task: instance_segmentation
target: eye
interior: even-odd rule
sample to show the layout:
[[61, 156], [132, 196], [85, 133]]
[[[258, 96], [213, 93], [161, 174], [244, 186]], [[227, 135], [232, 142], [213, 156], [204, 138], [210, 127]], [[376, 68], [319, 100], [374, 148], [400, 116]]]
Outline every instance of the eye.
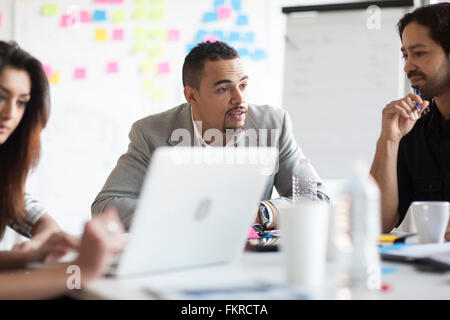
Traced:
[[224, 93], [228, 91], [228, 88], [226, 87], [222, 87], [218, 89], [219, 94], [220, 93]]
[[249, 85], [246, 83], [242, 83], [241, 86], [242, 89], [244, 89]]
[[426, 54], [427, 53], [422, 51], [418, 51], [414, 53], [416, 56], [420, 57]]
[[18, 102], [17, 100], [17, 104], [21, 107], [25, 107], [28, 103], [30, 101], [19, 100]]
[[402, 54], [402, 59], [406, 61], [408, 57], [408, 55], [404, 54], [403, 56]]

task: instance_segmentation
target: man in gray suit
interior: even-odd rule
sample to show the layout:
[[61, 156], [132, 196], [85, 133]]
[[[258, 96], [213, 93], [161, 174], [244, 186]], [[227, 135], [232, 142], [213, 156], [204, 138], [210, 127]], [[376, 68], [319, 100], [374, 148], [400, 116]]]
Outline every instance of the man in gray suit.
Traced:
[[[121, 156], [116, 166], [92, 205], [92, 214], [102, 213], [108, 206], [115, 206], [125, 227], [129, 227], [145, 175], [150, 163], [152, 154], [157, 147], [164, 146], [247, 146], [271, 146], [279, 149], [278, 171], [272, 176], [264, 194], [264, 199], [270, 199], [274, 185], [281, 196], [292, 196], [291, 177], [299, 158], [304, 157], [303, 153], [293, 136], [291, 120], [285, 110], [268, 106], [257, 106], [248, 103], [247, 98], [248, 77], [244, 70], [242, 62], [235, 50], [222, 41], [201, 43], [188, 54], [183, 65], [183, 76], [184, 94], [187, 102], [176, 107], [158, 114], [151, 115], [134, 123], [129, 134], [130, 142], [127, 153]], [[263, 222], [265, 226], [274, 225], [274, 216], [258, 216], [256, 222]]]

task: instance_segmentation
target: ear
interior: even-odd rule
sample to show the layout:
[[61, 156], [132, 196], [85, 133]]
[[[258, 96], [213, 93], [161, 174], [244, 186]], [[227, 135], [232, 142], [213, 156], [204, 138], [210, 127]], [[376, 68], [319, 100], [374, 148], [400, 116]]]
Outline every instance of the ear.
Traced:
[[184, 95], [188, 103], [192, 105], [196, 105], [198, 101], [197, 100], [197, 90], [194, 88], [188, 85], [184, 87]]

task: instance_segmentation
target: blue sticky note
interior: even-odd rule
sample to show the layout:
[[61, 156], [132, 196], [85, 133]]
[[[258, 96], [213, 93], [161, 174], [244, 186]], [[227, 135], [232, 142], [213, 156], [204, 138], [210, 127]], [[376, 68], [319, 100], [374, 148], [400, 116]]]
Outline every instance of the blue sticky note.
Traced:
[[252, 59], [257, 60], [261, 60], [266, 58], [266, 54], [264, 50], [259, 49], [254, 51], [252, 55]]
[[236, 24], [242, 26], [248, 25], [248, 16], [246, 15], [238, 15], [237, 18]]
[[224, 31], [219, 30], [215, 30], [214, 32], [213, 30], [213, 35], [219, 39], [221, 41], [225, 40], [224, 39]]
[[232, 8], [236, 11], [240, 11], [241, 9], [241, 0], [232, 0]]
[[225, 4], [225, 0], [215, 0], [214, 3], [214, 8], [216, 9], [221, 6], [224, 6]]
[[95, 10], [92, 17], [92, 21], [106, 21], [106, 11], [102, 10]]
[[253, 43], [255, 40], [255, 33], [251, 32], [247, 32], [244, 34], [243, 35], [241, 39], [244, 42], [249, 43]]
[[397, 268], [393, 267], [382, 267], [381, 272], [383, 275], [390, 274], [397, 272]]
[[231, 42], [235, 42], [240, 40], [240, 37], [238, 32], [233, 32], [233, 31], [229, 33], [228, 41]]
[[241, 58], [248, 56], [249, 56], [249, 50], [245, 48], [238, 48], [238, 53]]
[[207, 36], [208, 32], [205, 30], [199, 30], [197, 33], [196, 38], [196, 42], [198, 43], [203, 42], [204, 38]]
[[204, 15], [203, 21], [206, 22], [213, 22], [218, 21], [218, 16], [216, 12], [206, 12]]

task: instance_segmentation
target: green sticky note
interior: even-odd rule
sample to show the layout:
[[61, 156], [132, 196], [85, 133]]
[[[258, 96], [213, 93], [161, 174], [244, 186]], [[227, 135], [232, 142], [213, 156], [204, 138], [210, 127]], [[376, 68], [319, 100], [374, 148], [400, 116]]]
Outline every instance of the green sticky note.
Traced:
[[145, 40], [147, 40], [148, 36], [148, 33], [146, 28], [142, 27], [136, 27], [134, 33], [134, 40], [140, 41]]
[[165, 48], [162, 46], [155, 46], [150, 49], [150, 56], [152, 56], [154, 58], [160, 57], [164, 55], [165, 51]]
[[142, 19], [147, 19], [149, 16], [148, 10], [147, 9], [142, 7], [139, 7], [134, 10], [133, 17], [135, 19], [141, 20]]
[[147, 47], [146, 43], [140, 42], [139, 42], [135, 44], [133, 48], [133, 53], [136, 54], [143, 53], [147, 51], [148, 50]]
[[45, 16], [53, 16], [58, 14], [58, 8], [57, 4], [53, 3], [47, 3], [43, 5], [42, 10], [42, 15]]
[[160, 101], [164, 99], [164, 93], [163, 89], [159, 88], [156, 88], [152, 90], [151, 99], [154, 101]]
[[153, 91], [155, 87], [154, 82], [153, 80], [144, 80], [142, 83], [142, 87], [144, 91]]
[[167, 31], [160, 29], [155, 29], [150, 32], [150, 39], [155, 40], [159, 39], [163, 40], [167, 40]]
[[126, 14], [124, 10], [117, 10], [112, 13], [112, 21], [115, 23], [119, 23], [123, 22], [127, 20]]
[[153, 5], [161, 5], [163, 4], [163, 0], [149, 0], [149, 2]]
[[149, 18], [155, 20], [163, 19], [164, 17], [164, 9], [162, 8], [153, 8], [150, 12]]
[[134, 1], [135, 3], [136, 4], [140, 5], [144, 4], [148, 4], [149, 2], [149, 0], [136, 0]]

